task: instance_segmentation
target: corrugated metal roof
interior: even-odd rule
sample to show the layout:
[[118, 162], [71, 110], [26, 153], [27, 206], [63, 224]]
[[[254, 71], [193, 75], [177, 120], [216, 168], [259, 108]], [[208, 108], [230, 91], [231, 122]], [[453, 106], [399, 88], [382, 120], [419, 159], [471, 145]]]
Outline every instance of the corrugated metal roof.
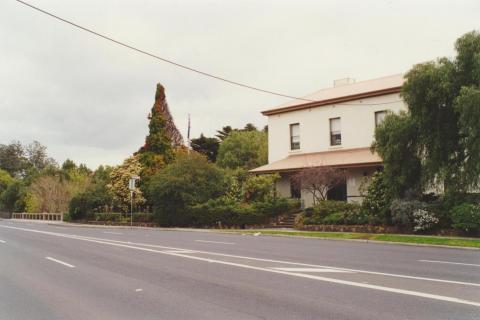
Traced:
[[267, 173], [283, 171], [294, 171], [300, 169], [312, 167], [330, 166], [341, 167], [357, 167], [382, 164], [382, 160], [378, 154], [371, 152], [370, 148], [356, 148], [354, 149], [340, 150], [292, 155], [284, 159], [250, 170], [251, 173]]
[[303, 100], [293, 100], [280, 105], [276, 107], [262, 112], [264, 114], [283, 112], [290, 110], [292, 107], [305, 105], [307, 107], [314, 106], [315, 103], [320, 104], [323, 102], [332, 102], [332, 100], [346, 98], [342, 100], [348, 101], [349, 97], [353, 100], [358, 100], [360, 95], [365, 94], [385, 91], [394, 88], [400, 88], [404, 82], [403, 74], [398, 74], [380, 78], [343, 85], [320, 90], [301, 98], [315, 102], [311, 102]]

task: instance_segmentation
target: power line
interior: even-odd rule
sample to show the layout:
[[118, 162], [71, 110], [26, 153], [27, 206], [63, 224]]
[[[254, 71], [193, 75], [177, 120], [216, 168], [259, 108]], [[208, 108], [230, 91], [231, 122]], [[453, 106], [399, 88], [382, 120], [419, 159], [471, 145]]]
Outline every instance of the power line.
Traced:
[[[317, 102], [314, 100], [289, 95], [260, 88], [249, 85], [231, 80], [202, 71], [176, 62], [162, 57], [117, 40], [88, 28], [82, 26], [66, 19], [21, 0], [14, 0], [19, 3], [29, 7], [37, 11], [82, 30], [116, 44], [161, 61], [171, 64], [175, 66], [204, 76], [222, 81], [230, 84], [265, 93], [282, 97], [309, 102]], [[381, 105], [391, 103], [395, 103], [403, 100], [397, 100], [383, 103], [362, 103], [357, 105]], [[352, 103], [344, 104], [345, 105], [356, 105]]]

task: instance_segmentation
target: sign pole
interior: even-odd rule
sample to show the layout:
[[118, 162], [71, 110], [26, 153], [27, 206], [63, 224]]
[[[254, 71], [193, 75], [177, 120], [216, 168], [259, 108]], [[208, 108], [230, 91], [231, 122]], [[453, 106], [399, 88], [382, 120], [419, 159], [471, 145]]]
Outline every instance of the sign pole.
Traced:
[[131, 221], [130, 225], [131, 223], [131, 228], [133, 228], [133, 189], [130, 193], [131, 197]]
[[132, 175], [129, 181], [129, 187], [131, 199], [130, 208], [131, 221], [130, 222], [131, 228], [133, 228], [133, 199], [135, 188], [135, 184], [136, 180], [140, 179], [140, 177], [135, 175]]

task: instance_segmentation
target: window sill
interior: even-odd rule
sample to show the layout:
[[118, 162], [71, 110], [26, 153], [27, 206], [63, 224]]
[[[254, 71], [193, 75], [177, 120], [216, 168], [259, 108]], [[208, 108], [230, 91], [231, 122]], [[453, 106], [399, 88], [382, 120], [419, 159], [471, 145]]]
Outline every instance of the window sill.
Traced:
[[341, 145], [334, 145], [336, 146], [331, 146], [330, 145], [329, 150], [334, 150], [343, 149], [343, 146]]

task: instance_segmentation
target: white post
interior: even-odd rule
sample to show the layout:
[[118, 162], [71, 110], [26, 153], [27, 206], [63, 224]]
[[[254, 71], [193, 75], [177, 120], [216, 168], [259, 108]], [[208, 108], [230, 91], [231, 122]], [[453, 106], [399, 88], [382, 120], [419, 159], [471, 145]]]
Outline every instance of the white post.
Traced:
[[129, 181], [129, 185], [131, 200], [131, 228], [133, 228], [133, 197], [135, 189], [135, 181], [141, 178], [135, 175], [132, 175]]
[[133, 189], [130, 193], [131, 197], [131, 228], [133, 228]]

